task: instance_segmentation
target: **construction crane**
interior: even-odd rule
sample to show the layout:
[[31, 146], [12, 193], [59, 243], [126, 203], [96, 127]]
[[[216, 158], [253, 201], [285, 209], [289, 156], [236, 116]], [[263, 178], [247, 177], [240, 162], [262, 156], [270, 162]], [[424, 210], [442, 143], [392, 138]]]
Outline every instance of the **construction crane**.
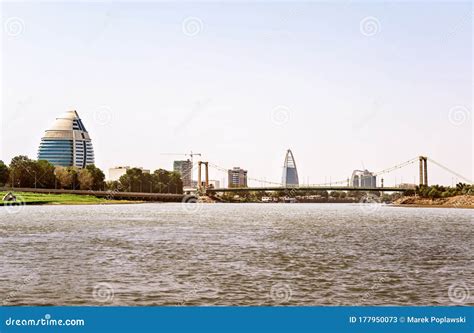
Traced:
[[190, 159], [193, 166], [193, 157], [196, 156], [202, 156], [202, 154], [200, 153], [193, 153], [192, 151], [189, 153], [162, 153], [159, 155], [173, 155], [186, 156], [190, 156]]

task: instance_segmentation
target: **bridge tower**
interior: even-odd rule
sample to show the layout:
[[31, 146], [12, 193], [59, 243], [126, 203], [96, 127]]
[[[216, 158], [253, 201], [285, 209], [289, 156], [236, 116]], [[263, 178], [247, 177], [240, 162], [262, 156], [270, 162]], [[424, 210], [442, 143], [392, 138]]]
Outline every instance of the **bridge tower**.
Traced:
[[427, 160], [428, 158], [424, 156], [419, 156], [419, 185], [422, 186], [428, 186], [428, 179]]
[[202, 190], [202, 166], [204, 163], [205, 167], [205, 183], [204, 187], [206, 190], [209, 186], [209, 167], [208, 162], [199, 161], [198, 164], [198, 180], [197, 178], [198, 186], [198, 190]]

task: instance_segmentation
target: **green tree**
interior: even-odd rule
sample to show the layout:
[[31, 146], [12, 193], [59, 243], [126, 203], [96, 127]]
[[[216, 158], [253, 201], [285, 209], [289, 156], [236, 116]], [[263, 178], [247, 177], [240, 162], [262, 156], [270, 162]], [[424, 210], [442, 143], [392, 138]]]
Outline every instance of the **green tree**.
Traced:
[[170, 189], [170, 193], [182, 194], [183, 192], [183, 183], [181, 177], [181, 175], [177, 172], [173, 172], [170, 172], [169, 179]]
[[95, 166], [96, 165], [90, 165], [86, 166], [86, 168], [90, 173], [92, 177], [92, 184], [90, 188], [93, 190], [103, 190], [105, 187], [105, 175], [103, 171]]
[[153, 175], [153, 179], [156, 184], [158, 188], [158, 192], [162, 193], [167, 192], [169, 192], [169, 185], [170, 179], [169, 172], [163, 169], [159, 169], [154, 171]]
[[34, 187], [35, 183], [35, 168], [34, 161], [23, 155], [14, 157], [11, 161], [10, 166], [10, 184], [15, 187], [22, 187], [29, 188]]
[[328, 199], [329, 195], [328, 191], [325, 191], [319, 190], [315, 192], [315, 195], [321, 195], [322, 198]]
[[355, 190], [357, 191], [349, 191], [348, 196], [353, 198], [357, 200], [361, 200], [362, 198], [366, 196], [366, 192]]
[[415, 190], [409, 189], [403, 193], [405, 196], [414, 196], [415, 194]]
[[124, 189], [124, 191], [135, 192], [140, 192], [143, 184], [143, 172], [141, 169], [137, 168], [132, 168], [127, 170], [126, 174], [122, 175], [119, 180], [119, 181]]
[[178, 172], [171, 172], [163, 169], [159, 169], [154, 171], [152, 175], [151, 180], [153, 183], [153, 192], [166, 193], [174, 193], [183, 194], [183, 184], [181, 176]]
[[[140, 168], [132, 168], [127, 170], [126, 174], [120, 177], [119, 182], [121, 188], [125, 191], [151, 193], [174, 193], [183, 194], [183, 185], [181, 175], [177, 172], [173, 172], [162, 169], [158, 169], [153, 172], [153, 174], [145, 173]], [[115, 187], [118, 185], [113, 183], [108, 185], [108, 188]]]
[[56, 180], [55, 173], [55, 167], [49, 162], [45, 160], [41, 160], [34, 162], [35, 167], [34, 165], [36, 180], [36, 187], [41, 188], [54, 188]]
[[108, 191], [115, 191], [119, 192], [124, 191], [124, 189], [122, 185], [119, 181], [107, 181], [105, 185], [105, 189]]
[[143, 173], [142, 178], [142, 192], [150, 193], [153, 192], [153, 177], [151, 174], [147, 173]]
[[29, 159], [27, 156], [21, 155], [13, 158], [10, 164], [9, 182], [13, 187], [40, 188], [53, 188], [55, 183], [55, 176], [54, 171], [55, 169], [53, 165], [47, 161], [43, 160], [36, 161]]
[[79, 187], [82, 190], [92, 190], [92, 188], [94, 180], [91, 172], [87, 169], [82, 169], [80, 170], [79, 170], [77, 175], [78, 179]]
[[73, 176], [68, 172], [67, 168], [58, 166], [55, 170], [55, 175], [58, 183], [58, 187], [62, 189], [68, 189], [72, 188], [73, 180]]
[[74, 167], [56, 167], [55, 172], [56, 177], [59, 184], [59, 187], [63, 189], [75, 189], [80, 188], [80, 183], [78, 179], [78, 170]]
[[0, 186], [5, 186], [7, 183], [9, 179], [9, 170], [8, 166], [4, 164], [4, 162], [0, 160]]
[[432, 199], [441, 197], [442, 192], [437, 189], [436, 187], [432, 187], [429, 191], [428, 193], [428, 197]]

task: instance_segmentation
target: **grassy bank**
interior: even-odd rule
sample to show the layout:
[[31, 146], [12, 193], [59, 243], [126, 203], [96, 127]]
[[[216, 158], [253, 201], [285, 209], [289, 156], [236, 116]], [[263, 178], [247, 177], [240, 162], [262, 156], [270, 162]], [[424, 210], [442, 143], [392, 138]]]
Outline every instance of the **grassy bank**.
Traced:
[[[100, 204], [113, 204], [132, 203], [136, 203], [140, 201], [116, 200], [111, 200], [104, 198], [100, 198], [93, 196], [86, 195], [68, 194], [48, 194], [25, 192], [13, 192], [17, 199], [20, 204], [33, 205], [41, 205], [45, 204], [56, 205], [77, 205]], [[1, 200], [7, 192], [0, 192], [0, 200]], [[0, 201], [0, 205], [11, 204], [6, 202]]]

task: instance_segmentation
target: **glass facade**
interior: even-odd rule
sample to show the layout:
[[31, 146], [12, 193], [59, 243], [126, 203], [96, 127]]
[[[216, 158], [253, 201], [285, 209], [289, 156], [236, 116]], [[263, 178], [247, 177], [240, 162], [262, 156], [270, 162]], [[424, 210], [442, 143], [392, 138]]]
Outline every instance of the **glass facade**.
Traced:
[[94, 163], [94, 153], [92, 143], [90, 137], [76, 111], [68, 111], [56, 120], [52, 127], [46, 131], [44, 136], [41, 141], [38, 152], [38, 160], [46, 160], [56, 166], [61, 166], [65, 167], [72, 166], [82, 168]]
[[46, 160], [54, 165], [68, 167], [66, 166], [71, 166], [74, 164], [73, 159], [73, 140], [58, 140], [43, 138], [40, 144], [38, 155], [38, 160]]
[[291, 151], [292, 150], [287, 150], [287, 151], [283, 168], [283, 173], [282, 180], [283, 186], [298, 186], [299, 184], [298, 174], [294, 157]]
[[375, 175], [367, 170], [354, 170], [351, 179], [351, 183], [353, 187], [372, 188], [376, 188], [377, 180], [376, 175]]
[[183, 187], [191, 187], [192, 185], [192, 171], [193, 167], [192, 162], [188, 159], [189, 160], [178, 161], [174, 161], [173, 166], [173, 170], [180, 173], [181, 177], [183, 181]]

